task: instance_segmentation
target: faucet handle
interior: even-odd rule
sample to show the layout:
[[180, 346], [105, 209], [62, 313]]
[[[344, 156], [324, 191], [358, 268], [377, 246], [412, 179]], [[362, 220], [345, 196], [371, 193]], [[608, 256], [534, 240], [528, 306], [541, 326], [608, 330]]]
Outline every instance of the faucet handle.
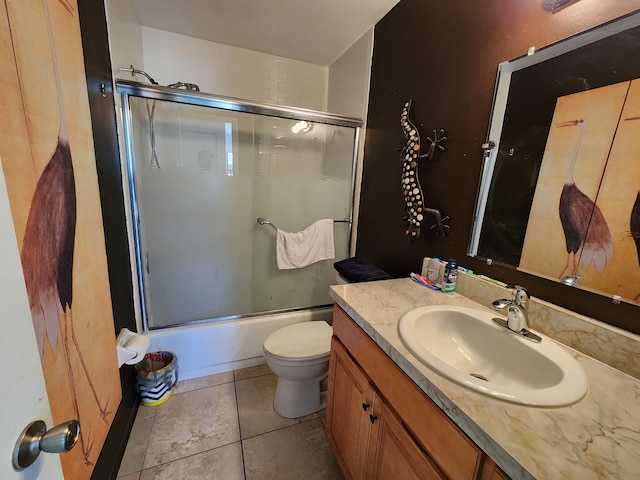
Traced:
[[508, 285], [505, 287], [513, 292], [513, 300], [515, 304], [520, 305], [526, 305], [529, 299], [530, 299], [530, 295], [528, 291], [525, 287], [518, 285]]

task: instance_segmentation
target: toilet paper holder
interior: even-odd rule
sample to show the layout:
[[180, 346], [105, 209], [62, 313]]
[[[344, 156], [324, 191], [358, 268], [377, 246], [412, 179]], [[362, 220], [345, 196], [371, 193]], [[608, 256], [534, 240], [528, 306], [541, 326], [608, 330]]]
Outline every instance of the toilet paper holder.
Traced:
[[150, 340], [145, 335], [141, 335], [131, 331], [126, 328], [122, 328], [119, 333], [116, 340], [116, 345], [118, 361], [118, 366], [120, 367], [124, 364], [133, 365], [142, 361], [149, 348]]

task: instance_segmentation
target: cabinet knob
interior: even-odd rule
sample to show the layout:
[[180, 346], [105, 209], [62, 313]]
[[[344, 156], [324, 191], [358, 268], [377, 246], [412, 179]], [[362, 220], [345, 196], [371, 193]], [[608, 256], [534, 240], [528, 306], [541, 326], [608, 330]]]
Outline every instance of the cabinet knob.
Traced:
[[362, 405], [363, 410], [366, 411], [367, 411], [370, 406], [370, 404], [363, 402]]
[[378, 417], [373, 415], [374, 414], [370, 414], [370, 420], [372, 424], [376, 421]]

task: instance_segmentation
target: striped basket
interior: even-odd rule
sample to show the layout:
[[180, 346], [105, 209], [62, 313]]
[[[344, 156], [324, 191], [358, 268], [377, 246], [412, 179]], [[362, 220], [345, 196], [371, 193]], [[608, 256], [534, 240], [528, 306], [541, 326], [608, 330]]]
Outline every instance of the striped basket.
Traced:
[[178, 380], [178, 372], [177, 357], [172, 352], [164, 351], [147, 353], [142, 361], [135, 365], [137, 372], [137, 388], [141, 398], [141, 403], [146, 406], [156, 406], [162, 404], [172, 396], [173, 390]]

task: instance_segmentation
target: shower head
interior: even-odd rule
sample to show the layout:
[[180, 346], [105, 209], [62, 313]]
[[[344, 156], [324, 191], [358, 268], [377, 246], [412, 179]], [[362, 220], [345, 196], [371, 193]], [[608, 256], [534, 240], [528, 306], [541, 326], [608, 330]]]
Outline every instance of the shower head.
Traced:
[[[128, 67], [120, 67], [118, 71], [131, 72], [132, 76], [138, 75], [142, 75], [148, 79], [151, 84], [155, 85], [159, 85], [151, 76], [144, 71], [137, 69], [132, 65]], [[197, 84], [181, 82], [178, 82], [168, 85], [169, 88], [179, 89], [181, 88], [194, 91], [200, 91], [199, 87]]]
[[129, 66], [131, 67], [120, 67], [119, 69], [120, 71], [131, 72], [132, 76], [135, 76], [136, 74], [145, 76], [149, 81], [151, 83], [154, 85], [158, 85], [158, 81], [157, 83], [150, 75], [148, 75], [145, 71], [137, 69], [132, 65]]

